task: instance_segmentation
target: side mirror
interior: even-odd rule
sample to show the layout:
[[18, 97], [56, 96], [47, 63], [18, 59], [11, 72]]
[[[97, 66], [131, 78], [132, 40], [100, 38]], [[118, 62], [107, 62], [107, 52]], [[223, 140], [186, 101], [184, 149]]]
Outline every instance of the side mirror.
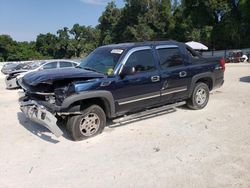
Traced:
[[134, 75], [135, 73], [135, 67], [125, 66], [124, 66], [120, 74], [121, 78], [123, 78], [128, 75]]

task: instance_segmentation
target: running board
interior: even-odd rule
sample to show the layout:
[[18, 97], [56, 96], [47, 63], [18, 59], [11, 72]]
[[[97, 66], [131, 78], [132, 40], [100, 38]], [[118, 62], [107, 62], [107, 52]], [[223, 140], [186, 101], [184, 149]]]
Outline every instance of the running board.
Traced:
[[176, 107], [182, 106], [186, 104], [186, 103], [184, 100], [183, 102], [179, 102], [163, 106], [156, 108], [149, 109], [144, 111], [129, 115], [121, 117], [122, 118], [115, 119], [114, 118], [113, 123], [121, 123], [126, 122], [132, 120], [133, 120], [140, 118], [144, 118], [142, 117], [148, 118], [146, 117], [151, 115], [158, 114], [159, 114], [166, 111], [166, 110], [170, 110], [171, 109], [175, 110]]

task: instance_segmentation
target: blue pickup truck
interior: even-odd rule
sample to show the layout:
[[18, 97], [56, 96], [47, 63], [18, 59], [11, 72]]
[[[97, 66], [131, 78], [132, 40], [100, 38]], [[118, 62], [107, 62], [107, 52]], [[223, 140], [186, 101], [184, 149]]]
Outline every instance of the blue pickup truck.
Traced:
[[208, 103], [210, 91], [221, 86], [224, 81], [225, 62], [224, 59], [214, 58], [205, 58], [183, 43], [172, 41], [162, 41], [158, 42], [128, 43], [109, 45], [100, 47], [96, 49], [86, 57], [78, 67], [73, 69], [44, 70], [37, 72], [32, 72], [24, 76], [19, 82], [24, 91], [20, 93], [19, 101], [21, 110], [31, 119], [45, 126], [58, 137], [63, 134], [57, 122], [63, 119], [66, 125], [67, 131], [73, 140], [80, 140], [92, 137], [102, 132], [106, 124], [107, 119], [124, 121], [159, 111], [167, 110], [169, 108], [186, 104], [189, 107], [196, 110], [204, 108]]

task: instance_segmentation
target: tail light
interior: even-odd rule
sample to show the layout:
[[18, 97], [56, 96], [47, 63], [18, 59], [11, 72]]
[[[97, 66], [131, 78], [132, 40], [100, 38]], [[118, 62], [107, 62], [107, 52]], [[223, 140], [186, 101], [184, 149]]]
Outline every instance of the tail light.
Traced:
[[225, 59], [223, 58], [221, 59], [220, 60], [220, 65], [225, 72]]

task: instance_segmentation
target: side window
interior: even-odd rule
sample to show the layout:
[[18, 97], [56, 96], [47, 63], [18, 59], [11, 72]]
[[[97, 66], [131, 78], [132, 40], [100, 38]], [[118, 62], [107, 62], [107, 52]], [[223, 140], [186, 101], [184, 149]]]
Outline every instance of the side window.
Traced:
[[59, 62], [59, 64], [60, 68], [71, 67], [73, 67], [73, 64], [70, 62], [63, 61]]
[[197, 53], [196, 51], [196, 53], [188, 47], [186, 49], [191, 57], [195, 59], [199, 59], [199, 57]]
[[43, 69], [50, 69], [57, 68], [57, 62], [50, 62], [52, 63], [48, 63], [43, 66]]
[[174, 67], [183, 65], [183, 61], [179, 50], [178, 48], [160, 48], [162, 49], [157, 49], [158, 54], [160, 62], [161, 68], [165, 69], [166, 68], [170, 67]]
[[126, 67], [127, 66], [135, 67], [135, 70], [138, 74], [138, 72], [142, 72], [151, 71], [157, 69], [155, 68], [154, 59], [151, 50], [139, 50], [141, 51], [137, 51], [132, 54], [131, 54], [126, 63]]

